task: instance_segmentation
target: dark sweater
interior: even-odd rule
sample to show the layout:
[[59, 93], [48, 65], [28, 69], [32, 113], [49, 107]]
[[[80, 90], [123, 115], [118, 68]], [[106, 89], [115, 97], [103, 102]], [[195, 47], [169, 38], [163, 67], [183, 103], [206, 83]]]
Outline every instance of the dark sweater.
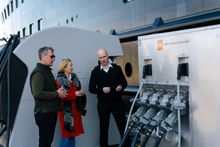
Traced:
[[35, 104], [34, 112], [37, 113], [56, 112], [60, 110], [60, 100], [58, 96], [59, 96], [56, 90], [56, 83], [53, 75], [50, 68], [47, 66], [40, 63], [37, 63], [36, 67], [35, 68], [32, 72], [30, 78], [30, 84], [32, 95], [34, 96]]
[[[89, 90], [92, 94], [93, 93], [97, 94], [98, 101], [101, 102], [110, 102], [121, 101], [121, 97], [122, 91], [126, 88], [127, 84], [127, 82], [120, 67], [121, 66], [115, 65], [117, 64], [112, 64], [112, 67], [110, 67], [108, 72], [106, 73], [102, 68], [101, 70], [100, 65], [97, 66], [92, 70], [89, 85]], [[106, 94], [103, 91], [103, 87], [110, 87], [110, 93]], [[116, 91], [116, 87], [119, 85], [123, 86], [122, 87], [122, 90], [119, 92]]]

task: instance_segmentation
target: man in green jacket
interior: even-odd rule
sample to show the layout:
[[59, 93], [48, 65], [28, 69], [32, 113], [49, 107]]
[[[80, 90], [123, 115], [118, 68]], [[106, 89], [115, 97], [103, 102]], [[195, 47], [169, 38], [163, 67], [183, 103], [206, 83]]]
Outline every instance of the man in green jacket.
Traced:
[[51, 147], [54, 135], [57, 118], [57, 113], [60, 109], [60, 98], [61, 98], [65, 97], [66, 93], [65, 89], [61, 86], [57, 91], [55, 80], [50, 68], [53, 64], [54, 60], [55, 60], [54, 49], [50, 47], [43, 47], [39, 49], [39, 57], [40, 61], [33, 70], [30, 77], [30, 83], [31, 91], [35, 101], [34, 114], [36, 123], [39, 129], [39, 147]]

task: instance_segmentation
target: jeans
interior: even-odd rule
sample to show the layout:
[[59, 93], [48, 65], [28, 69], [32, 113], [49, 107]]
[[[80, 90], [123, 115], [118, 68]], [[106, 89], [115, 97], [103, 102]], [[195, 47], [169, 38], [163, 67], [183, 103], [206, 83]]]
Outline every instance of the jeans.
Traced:
[[71, 137], [67, 138], [61, 138], [60, 144], [59, 147], [75, 147], [75, 137]]

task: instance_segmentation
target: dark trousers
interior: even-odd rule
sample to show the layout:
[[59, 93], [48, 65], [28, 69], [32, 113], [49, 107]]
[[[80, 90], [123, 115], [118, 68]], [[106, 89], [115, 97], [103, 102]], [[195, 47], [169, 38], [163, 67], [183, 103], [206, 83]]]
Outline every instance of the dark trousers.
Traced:
[[37, 125], [39, 129], [39, 147], [51, 147], [51, 145], [53, 140], [55, 129], [57, 118], [57, 112], [51, 112], [49, 113], [41, 113], [35, 114], [35, 120]]
[[[100, 136], [99, 141], [100, 139], [100, 147], [108, 147], [108, 133], [110, 118], [110, 114], [112, 113], [118, 127], [121, 138], [123, 137], [124, 131], [126, 124], [126, 119], [123, 104], [122, 102], [108, 103], [101, 103], [99, 102], [97, 107], [98, 111], [99, 118], [100, 122]], [[129, 147], [128, 145], [127, 147]]]

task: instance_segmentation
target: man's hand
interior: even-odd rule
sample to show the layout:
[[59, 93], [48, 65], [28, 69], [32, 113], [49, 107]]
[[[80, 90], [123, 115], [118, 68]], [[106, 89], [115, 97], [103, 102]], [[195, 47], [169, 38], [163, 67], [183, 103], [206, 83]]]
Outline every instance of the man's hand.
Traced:
[[64, 89], [63, 84], [57, 91], [58, 93], [60, 98], [64, 98], [67, 94], [66, 90]]
[[119, 84], [116, 88], [116, 91], [119, 92], [122, 90], [122, 86], [120, 85]]
[[103, 87], [103, 92], [107, 94], [108, 93], [110, 93], [110, 87]]

